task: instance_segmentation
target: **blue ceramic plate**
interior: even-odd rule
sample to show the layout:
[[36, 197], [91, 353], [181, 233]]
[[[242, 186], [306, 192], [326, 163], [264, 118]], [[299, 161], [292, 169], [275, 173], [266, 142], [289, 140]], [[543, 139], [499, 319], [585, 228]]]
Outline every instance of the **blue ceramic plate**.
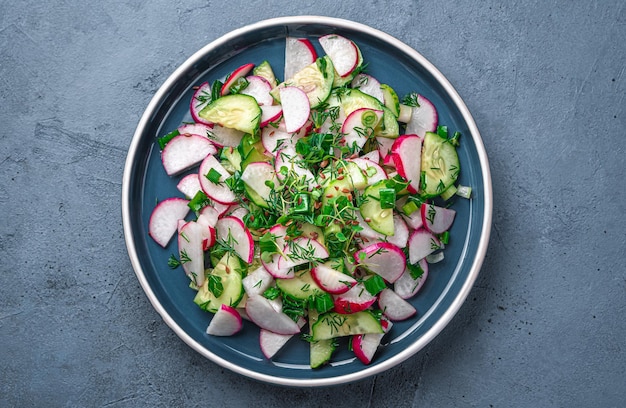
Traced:
[[[318, 16], [299, 16], [267, 20], [233, 31], [208, 45], [189, 58], [169, 77], [150, 102], [138, 125], [128, 152], [123, 181], [123, 220], [127, 247], [132, 264], [141, 285], [155, 309], [182, 340], [199, 353], [220, 365], [240, 374], [265, 382], [304, 387], [341, 384], [364, 378], [389, 369], [417, 353], [447, 325], [465, 300], [477, 276], [486, 252], [491, 224], [492, 204], [491, 182], [487, 157], [477, 128], [467, 108], [453, 87], [437, 69], [417, 52], [393, 37], [367, 26], [350, 21]], [[367, 64], [367, 71], [382, 82], [391, 85], [400, 96], [416, 90], [431, 100], [438, 109], [440, 123], [462, 133], [459, 151], [461, 165], [460, 184], [472, 186], [472, 200], [456, 199], [454, 205], [457, 214], [451, 233], [451, 241], [445, 250], [445, 260], [431, 266], [431, 273], [422, 291], [411, 301], [420, 314], [415, 319], [395, 323], [371, 365], [362, 365], [345, 346], [338, 349], [329, 365], [314, 371], [308, 367], [308, 344], [295, 338], [271, 361], [264, 358], [258, 344], [258, 328], [245, 321], [243, 331], [232, 337], [212, 337], [204, 334], [212, 315], [199, 309], [193, 302], [195, 292], [188, 287], [188, 279], [181, 270], [172, 270], [166, 265], [169, 255], [177, 252], [175, 238], [165, 250], [148, 238], [147, 227], [150, 214], [157, 200], [181, 195], [176, 188], [177, 178], [168, 178], [162, 167], [156, 138], [169, 132], [191, 118], [188, 109], [193, 86], [220, 78], [244, 63], [268, 60], [281, 79], [284, 62], [284, 44], [286, 36], [307, 37], [318, 47], [319, 54], [324, 55], [315, 38], [328, 33], [342, 34], [358, 43]]]

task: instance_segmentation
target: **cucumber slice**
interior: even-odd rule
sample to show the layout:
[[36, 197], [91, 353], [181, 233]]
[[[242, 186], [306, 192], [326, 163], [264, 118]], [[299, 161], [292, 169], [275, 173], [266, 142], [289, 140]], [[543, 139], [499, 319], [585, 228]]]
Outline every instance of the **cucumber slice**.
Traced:
[[[336, 165], [332, 170], [329, 166], [322, 171], [324, 177], [320, 183], [322, 187], [326, 187], [330, 185], [336, 186], [341, 190], [346, 189], [350, 191], [358, 190], [362, 190], [368, 185], [366, 176], [358, 165], [351, 161], [337, 161]], [[342, 175], [341, 179], [337, 178]], [[339, 173], [339, 169], [341, 169], [341, 173]]]
[[374, 333], [384, 333], [380, 322], [370, 311], [361, 311], [350, 314], [342, 314], [334, 312], [330, 312], [320, 315], [317, 322], [312, 325], [312, 338], [314, 341], [331, 339], [350, 335]]
[[338, 94], [332, 95], [340, 101], [339, 103], [346, 116], [358, 109], [364, 108], [369, 109], [383, 110], [383, 118], [374, 131], [374, 136], [390, 138], [397, 138], [399, 134], [399, 127], [396, 115], [390, 109], [375, 98], [357, 89], [352, 89], [342, 88]]
[[423, 143], [421, 159], [421, 172], [422, 176], [421, 189], [422, 196], [433, 197], [440, 195], [453, 185], [457, 180], [460, 168], [459, 160], [456, 148], [448, 139], [432, 132], [426, 132]]
[[[235, 307], [242, 299], [245, 292], [242, 281], [243, 280], [241, 271], [242, 267], [240, 260], [235, 256], [227, 253], [220, 260], [199, 289], [194, 299], [194, 303], [204, 310], [214, 313], [224, 304]], [[209, 282], [216, 279], [212, 279], [211, 276], [218, 277], [224, 291], [217, 297], [209, 288]]]
[[239, 130], [245, 133], [253, 134], [258, 130], [261, 117], [261, 110], [254, 97], [242, 94], [236, 94], [223, 96], [215, 100], [199, 112], [199, 116], [203, 119], [213, 123], [217, 123], [225, 127]]
[[[314, 369], [322, 366], [329, 361], [336, 347], [336, 342], [332, 339], [328, 339], [324, 340], [310, 341], [310, 367]], [[312, 327], [318, 320], [319, 314], [316, 310], [312, 309], [308, 311], [309, 325], [309, 333], [313, 331]]]
[[374, 136], [378, 137], [393, 138], [397, 138], [399, 135], [399, 126], [397, 118], [390, 109], [385, 106], [382, 106], [383, 113], [383, 117], [381, 121], [374, 131]]
[[382, 180], [364, 189], [364, 200], [359, 209], [363, 218], [371, 228], [380, 233], [387, 236], [393, 236], [395, 233], [393, 215], [393, 209], [389, 208], [382, 209], [380, 202], [380, 190], [387, 187], [387, 180]]
[[270, 64], [267, 60], [265, 60], [253, 69], [253, 74], [261, 77], [267, 80], [273, 88], [277, 85], [277, 81], [274, 73], [272, 68]]
[[385, 106], [393, 113], [396, 118], [399, 116], [400, 110], [400, 103], [398, 95], [392, 87], [386, 84], [381, 84], [380, 87], [383, 93], [384, 101]]
[[319, 58], [313, 63], [302, 69], [291, 78], [284, 81], [276, 87], [270, 92], [276, 101], [280, 101], [279, 92], [280, 87], [290, 86], [294, 86], [299, 88], [306, 93], [310, 104], [310, 108], [313, 109], [319, 106], [326, 101], [330, 94], [332, 87], [335, 74], [333, 65], [329, 57], [327, 56]]
[[309, 270], [303, 270], [305, 271], [296, 273], [293, 278], [285, 279], [280, 278], [276, 279], [276, 286], [286, 295], [295, 299], [302, 300], [306, 300], [315, 295], [323, 294], [324, 292], [313, 279]]

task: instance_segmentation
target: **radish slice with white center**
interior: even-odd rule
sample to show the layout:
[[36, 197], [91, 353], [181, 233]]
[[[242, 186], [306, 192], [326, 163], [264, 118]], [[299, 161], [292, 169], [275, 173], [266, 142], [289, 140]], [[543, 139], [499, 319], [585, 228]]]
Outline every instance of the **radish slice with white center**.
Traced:
[[254, 97], [259, 105], [272, 105], [274, 100], [270, 93], [272, 87], [266, 79], [262, 77], [254, 75], [245, 77], [249, 84], [239, 93], [248, 95]]
[[406, 134], [397, 138], [393, 144], [391, 149], [393, 156], [394, 163], [399, 175], [409, 182], [408, 190], [412, 193], [417, 193], [420, 187], [422, 138], [413, 134]]
[[[266, 358], [270, 359], [295, 335], [289, 334], [278, 334], [261, 328], [259, 339], [260, 347], [262, 352]], [[306, 323], [306, 319], [300, 317], [297, 322], [297, 324], [301, 329]]]
[[292, 146], [288, 146], [281, 150], [280, 150], [276, 156], [275, 163], [275, 168], [276, 174], [279, 180], [282, 181], [286, 178], [281, 168], [285, 167], [289, 173], [293, 173], [299, 178], [304, 178], [305, 182], [309, 185], [310, 189], [314, 188], [317, 184], [315, 177], [311, 170], [310, 170], [303, 165], [303, 160], [302, 156], [298, 154]]
[[426, 132], [436, 132], [438, 121], [438, 113], [431, 101], [419, 94], [417, 100], [419, 107], [413, 107], [410, 120], [407, 122], [405, 134], [415, 134], [423, 138]]
[[264, 267], [274, 278], [279, 279], [287, 279], [295, 277], [293, 267], [286, 267], [280, 268], [279, 262], [283, 257], [279, 254], [273, 254], [269, 261], [262, 260], [261, 262]]
[[229, 210], [227, 213], [228, 216], [231, 216], [239, 219], [239, 220], [243, 221], [245, 216], [249, 213], [249, 210], [243, 207], [237, 207], [233, 210]]
[[424, 227], [429, 231], [435, 234], [440, 234], [448, 230], [451, 226], [454, 220], [456, 213], [455, 209], [441, 207], [431, 204], [423, 203], [421, 206], [420, 211]]
[[408, 242], [409, 237], [410, 233], [409, 229], [406, 223], [400, 215], [394, 214], [394, 226], [395, 232], [393, 236], [389, 236], [385, 237], [388, 242], [397, 246], [400, 248], [405, 248]]
[[349, 314], [359, 312], [367, 309], [375, 303], [377, 297], [368, 292], [363, 284], [359, 282], [353, 286], [345, 293], [337, 295], [333, 295], [334, 299], [334, 311], [343, 314]]
[[155, 242], [164, 248], [167, 246], [172, 237], [176, 233], [178, 226], [178, 221], [184, 219], [190, 210], [188, 205], [189, 201], [182, 198], [173, 197], [161, 201], [156, 205], [151, 214], [148, 228], [149, 234]]
[[356, 357], [364, 364], [370, 364], [384, 336], [391, 328], [392, 322], [384, 319], [380, 321], [385, 333], [375, 333], [361, 334], [353, 336], [351, 344]]
[[203, 241], [203, 250], [206, 251], [214, 245], [216, 241], [216, 232], [215, 228], [217, 217], [213, 218], [207, 211], [207, 213], [199, 215], [196, 221], [202, 228], [201, 234]]
[[199, 213], [197, 221], [202, 220], [203, 224], [214, 228], [221, 214], [218, 211], [218, 210], [212, 207], [204, 207]]
[[405, 269], [402, 275], [394, 284], [394, 290], [401, 298], [406, 299], [412, 298], [414, 296], [418, 293], [425, 283], [428, 276], [428, 271], [429, 269], [428, 264], [424, 258], [417, 263], [423, 271], [419, 277], [413, 278], [409, 269], [410, 268]]
[[391, 150], [391, 148], [395, 140], [395, 139], [388, 138], [382, 137], [376, 137], [376, 142], [377, 140], [379, 155], [380, 153], [380, 158], [383, 160], [390, 154]]
[[422, 228], [415, 230], [409, 239], [408, 245], [409, 261], [411, 264], [415, 264], [422, 259], [434, 252], [442, 248], [442, 245], [439, 239], [432, 233]]
[[340, 131], [346, 136], [343, 137], [345, 146], [349, 147], [354, 152], [359, 152], [365, 144], [371, 134], [373, 134], [375, 128], [382, 118], [383, 114], [382, 110], [363, 108], [359, 108], [349, 114], [343, 123]]
[[241, 175], [241, 179], [246, 185], [257, 193], [261, 198], [267, 202], [273, 189], [265, 182], [269, 182], [273, 184], [277, 184], [275, 169], [274, 171], [274, 166], [267, 162], [253, 162], [248, 164]]
[[236, 308], [228, 305], [222, 304], [213, 317], [207, 328], [206, 333], [215, 336], [231, 336], [239, 332], [243, 326], [242, 319]]
[[225, 81], [221, 89], [220, 94], [222, 96], [229, 94], [231, 86], [235, 84], [240, 78], [244, 77], [254, 68], [254, 64], [248, 63], [239, 67], [230, 74]]
[[325, 291], [332, 294], [339, 294], [347, 292], [349, 289], [357, 283], [356, 279], [332, 268], [329, 266], [324, 264], [320, 264], [311, 269], [311, 275], [315, 282]]
[[216, 123], [211, 130], [207, 133], [207, 137], [216, 145], [220, 147], [238, 147], [245, 133], [241, 130], [225, 127]]
[[209, 199], [210, 202], [208, 206], [202, 208], [199, 213], [201, 214], [206, 211], [213, 211], [217, 212], [218, 216], [218, 218], [226, 213], [227, 210], [229, 209], [230, 205], [219, 203], [215, 201]]
[[387, 242], [376, 242], [358, 251], [354, 254], [354, 258], [357, 263], [374, 273], [376, 273], [388, 282], [393, 283], [401, 276], [406, 266], [406, 259], [402, 250], [397, 246]]
[[378, 150], [373, 150], [361, 156], [360, 159], [366, 159], [370, 161], [375, 163], [379, 163], [380, 159], [380, 154]]
[[249, 231], [241, 220], [235, 217], [227, 216], [226, 217], [219, 219], [216, 225], [217, 239], [226, 243], [233, 248], [239, 257], [245, 262], [251, 264], [254, 258], [254, 241]]
[[172, 176], [180, 173], [199, 164], [208, 155], [214, 154], [218, 151], [211, 141], [204, 136], [196, 135], [179, 135], [171, 139], [164, 148], [161, 154], [162, 163], [167, 175]]
[[348, 160], [354, 162], [362, 170], [364, 174], [367, 178], [367, 186], [372, 185], [382, 180], [387, 179], [387, 175], [383, 168], [377, 164], [377, 162], [363, 158], [364, 157], [358, 158]]
[[355, 218], [362, 230], [358, 233], [361, 238], [364, 238], [362, 243], [359, 244], [362, 248], [374, 243], [386, 241], [400, 248], [405, 248], [410, 234], [408, 226], [400, 216], [396, 214], [394, 216], [394, 226], [395, 232], [393, 236], [386, 236], [372, 229], [364, 220], [361, 214], [358, 212], [354, 214]]
[[254, 295], [247, 298], [245, 310], [251, 321], [261, 328], [279, 334], [296, 334], [300, 332], [300, 326], [285, 314], [281, 312], [276, 311], [269, 301], [269, 300], [262, 296], [258, 295]]
[[340, 77], [345, 77], [352, 73], [358, 64], [359, 57], [357, 48], [354, 42], [346, 38], [336, 34], [329, 34], [319, 38], [318, 40], [324, 51], [330, 58], [334, 66], [337, 73]]
[[274, 282], [274, 278], [267, 271], [262, 265], [260, 267], [249, 273], [242, 281], [245, 291], [248, 296], [258, 295], [262, 295]]
[[318, 262], [328, 258], [329, 253], [325, 246], [318, 241], [310, 238], [299, 237], [287, 242], [283, 251], [284, 256], [280, 256], [278, 263], [278, 268], [281, 269], [291, 268], [310, 262]]
[[279, 120], [282, 114], [282, 105], [260, 105], [261, 111], [261, 116], [260, 127], [263, 128], [267, 126], [271, 123], [273, 123]]
[[[223, 204], [233, 204], [237, 202], [237, 198], [235, 194], [224, 181], [231, 176], [230, 174], [213, 155], [208, 155], [201, 164], [199, 170], [199, 179], [202, 189], [207, 196], [212, 199]], [[210, 177], [213, 177], [209, 174], [215, 174], [216, 171], [219, 175], [219, 179], [217, 182], [211, 181]]]
[[301, 38], [287, 37], [285, 44], [285, 57], [284, 76], [285, 80], [292, 78], [295, 74], [307, 66], [313, 63], [317, 58], [317, 54], [311, 42], [307, 39]]
[[179, 220], [178, 225], [178, 238], [179, 258], [186, 275], [200, 288], [205, 280], [204, 267], [204, 243], [203, 226], [193, 221], [186, 222], [183, 220]]
[[281, 103], [283, 110], [283, 115], [287, 132], [292, 133], [296, 132], [302, 128], [308, 121], [310, 113], [310, 103], [307, 94], [299, 88], [294, 86], [288, 86], [284, 87], [280, 87], [279, 92]]
[[415, 315], [418, 311], [409, 302], [402, 298], [391, 289], [387, 288], [381, 291], [378, 296], [378, 304], [384, 315], [392, 321], [398, 321], [405, 320]]
[[380, 82], [375, 78], [370, 75], [364, 73], [360, 73], [351, 81], [352, 88], [358, 89], [362, 92], [371, 96], [375, 98], [382, 103], [384, 103], [384, 95], [381, 86]]
[[196, 123], [187, 123], [178, 127], [177, 129], [181, 135], [190, 134], [194, 134], [208, 137], [210, 133], [212, 128], [212, 124]]
[[198, 113], [212, 101], [211, 97], [212, 93], [210, 84], [207, 82], [203, 82], [197, 89], [194, 93], [191, 99], [190, 106], [190, 113], [192, 117], [195, 122], [203, 124], [210, 125], [211, 123], [201, 118]]
[[177, 189], [184, 195], [189, 199], [193, 198], [198, 192], [202, 190], [199, 179], [197, 173], [191, 173], [181, 178], [177, 185]]
[[267, 126], [262, 129], [261, 134], [261, 140], [264, 147], [266, 151], [270, 153], [272, 156], [276, 157], [283, 144], [291, 138], [291, 134], [285, 130], [280, 128], [281, 127], [276, 128], [273, 126]]

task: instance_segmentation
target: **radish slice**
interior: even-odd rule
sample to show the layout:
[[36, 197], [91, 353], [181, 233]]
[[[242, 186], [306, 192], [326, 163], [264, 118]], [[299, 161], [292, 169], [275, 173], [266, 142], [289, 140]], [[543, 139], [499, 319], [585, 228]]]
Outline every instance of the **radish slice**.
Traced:
[[196, 123], [187, 123], [178, 127], [177, 129], [181, 135], [189, 134], [188, 135], [194, 134], [209, 137], [212, 130], [212, 124]]
[[236, 308], [225, 304], [222, 304], [213, 317], [205, 332], [210, 335], [219, 336], [232, 336], [241, 330], [243, 326], [242, 319]]
[[303, 160], [302, 156], [295, 152], [295, 148], [291, 146], [288, 146], [281, 150], [276, 154], [275, 167], [276, 175], [281, 182], [286, 178], [281, 169], [285, 167], [289, 173], [293, 173], [300, 178], [304, 178], [305, 182], [308, 183], [310, 190], [314, 188], [317, 184], [315, 177], [311, 171], [302, 164]]
[[165, 248], [177, 230], [178, 226], [178, 221], [184, 219], [190, 210], [188, 205], [189, 201], [185, 199], [175, 197], [166, 199], [158, 203], [153, 210], [150, 217], [148, 226], [149, 234], [157, 244]]
[[249, 296], [258, 295], [262, 295], [274, 282], [274, 278], [267, 271], [263, 266], [261, 266], [250, 273], [244, 278], [242, 282], [246, 293]]
[[381, 159], [383, 160], [390, 154], [392, 146], [396, 139], [392, 139], [383, 137], [376, 137], [376, 140], [378, 144], [378, 149], [380, 156]]
[[317, 54], [311, 42], [307, 39], [288, 37], [287, 36], [285, 46], [285, 59], [284, 76], [285, 80], [292, 78], [295, 74], [307, 66], [313, 63], [317, 58]]
[[254, 75], [245, 77], [249, 84], [239, 93], [248, 95], [254, 97], [259, 105], [273, 105], [274, 100], [270, 93], [272, 87], [266, 79], [262, 77]]
[[216, 123], [211, 130], [209, 130], [207, 134], [209, 139], [216, 145], [220, 147], [238, 147], [245, 133], [242, 131], [237, 129], [225, 127]]
[[[278, 334], [261, 328], [259, 339], [260, 347], [262, 352], [266, 358], [270, 359], [295, 335], [289, 334]], [[301, 329], [306, 323], [306, 319], [300, 317], [297, 322], [297, 324]]]
[[267, 162], [253, 162], [248, 164], [241, 175], [241, 178], [246, 185], [257, 193], [261, 198], [267, 202], [273, 189], [265, 183], [269, 181], [275, 184], [276, 182], [276, 174], [273, 166]]
[[392, 321], [382, 319], [381, 324], [385, 333], [372, 333], [356, 335], [352, 337], [352, 347], [356, 357], [364, 364], [370, 364], [381, 343], [382, 339], [392, 326]]
[[420, 208], [420, 212], [424, 227], [429, 231], [435, 234], [440, 234], [448, 230], [451, 226], [454, 220], [456, 213], [454, 209], [440, 207], [432, 204], [423, 203]]
[[399, 175], [409, 182], [408, 190], [412, 193], [417, 193], [420, 186], [422, 138], [413, 134], [406, 134], [397, 138], [393, 144], [391, 149], [394, 163]]
[[291, 268], [310, 262], [318, 262], [329, 257], [328, 249], [318, 241], [310, 238], [299, 237], [287, 242], [283, 251], [284, 256], [280, 256], [278, 263], [278, 269], [284, 269]]
[[441, 249], [442, 245], [438, 238], [433, 234], [425, 229], [422, 228], [415, 230], [409, 239], [408, 245], [409, 263], [414, 264], [437, 250]]
[[265, 150], [271, 154], [272, 154], [275, 158], [283, 143], [291, 138], [291, 134], [285, 130], [280, 128], [276, 128], [272, 126], [268, 126], [263, 128], [261, 132], [261, 140]]
[[208, 155], [215, 154], [217, 151], [216, 147], [206, 137], [198, 135], [178, 135], [169, 141], [162, 151], [161, 156], [164, 169], [169, 176], [176, 175], [199, 164]]
[[373, 150], [369, 152], [365, 154], [364, 154], [359, 158], [362, 159], [366, 159], [370, 161], [375, 163], [379, 163], [380, 159], [380, 154], [378, 150]]
[[211, 215], [208, 211], [206, 213], [199, 215], [196, 221], [202, 228], [201, 232], [201, 236], [203, 240], [202, 245], [203, 250], [206, 251], [214, 245], [216, 241], [216, 232], [215, 227], [217, 219], [217, 212]]
[[368, 292], [363, 284], [359, 282], [356, 284], [346, 292], [338, 295], [334, 295], [334, 311], [341, 314], [349, 314], [359, 312], [367, 309], [375, 303], [377, 297]]
[[357, 48], [354, 42], [346, 38], [336, 34], [330, 34], [320, 37], [318, 40], [324, 51], [330, 58], [334, 66], [336, 71], [341, 77], [345, 77], [352, 73], [358, 64], [359, 57]]
[[294, 86], [279, 87], [279, 92], [281, 103], [283, 110], [283, 115], [287, 132], [292, 133], [296, 132], [302, 128], [308, 121], [310, 113], [310, 103], [307, 94], [299, 88]]
[[431, 101], [419, 94], [417, 100], [419, 107], [413, 107], [411, 117], [406, 126], [405, 134], [415, 134], [423, 138], [426, 132], [436, 132], [438, 121], [438, 113]]
[[352, 88], [355, 88], [375, 98], [382, 103], [384, 103], [384, 95], [381, 86], [380, 82], [375, 78], [370, 75], [364, 73], [360, 73], [351, 81]]
[[[383, 168], [376, 163], [378, 162], [366, 159], [362, 155], [362, 157], [348, 160], [355, 163], [363, 172], [367, 177], [367, 186], [372, 185], [382, 180], [387, 179], [387, 175]], [[377, 151], [374, 152], [378, 153]]]
[[417, 294], [423, 286], [427, 280], [429, 267], [425, 259], [423, 259], [418, 262], [423, 271], [422, 275], [415, 279], [412, 276], [407, 267], [402, 275], [394, 284], [394, 290], [401, 298], [406, 299], [411, 298]]
[[[224, 181], [230, 176], [230, 174], [213, 155], [208, 155], [201, 164], [199, 170], [199, 179], [202, 189], [207, 196], [212, 199], [223, 204], [233, 204], [237, 202], [237, 198], [235, 194]], [[213, 182], [207, 177], [211, 170], [217, 171], [220, 175], [219, 181], [216, 183]]]
[[195, 122], [203, 124], [210, 125], [211, 123], [205, 120], [198, 115], [198, 111], [199, 112], [211, 102], [211, 97], [212, 93], [210, 84], [207, 82], [203, 82], [194, 93], [191, 99], [190, 106], [190, 113], [192, 117]]
[[339, 294], [347, 292], [349, 289], [357, 283], [356, 279], [332, 268], [324, 264], [320, 264], [311, 269], [311, 275], [314, 280], [322, 289], [331, 294]]
[[243, 222], [238, 218], [230, 216], [226, 216], [226, 217], [219, 219], [216, 225], [217, 239], [225, 242], [234, 249], [238, 256], [245, 262], [249, 264], [254, 260], [254, 241], [249, 231], [245, 226]]
[[282, 105], [260, 105], [261, 111], [261, 116], [260, 127], [263, 128], [267, 126], [271, 123], [273, 123], [279, 120], [282, 114]]
[[365, 144], [371, 134], [382, 118], [383, 114], [383, 110], [379, 110], [364, 108], [359, 108], [349, 114], [343, 123], [341, 131], [344, 135], [345, 145], [352, 149], [353, 152], [359, 152]]
[[193, 198], [198, 192], [202, 190], [199, 179], [197, 173], [192, 173], [183, 177], [177, 184], [177, 189], [184, 195], [189, 199]]
[[246, 76], [253, 68], [255, 64], [248, 63], [239, 67], [228, 76], [223, 85], [221, 89], [220, 94], [222, 96], [229, 94], [231, 86], [239, 79]]
[[203, 240], [204, 242], [203, 226], [193, 221], [186, 222], [183, 220], [178, 220], [178, 237], [179, 259], [186, 274], [199, 288], [204, 282], [205, 277], [204, 270], [204, 255]]
[[393, 321], [398, 321], [405, 320], [415, 315], [417, 311], [410, 303], [403, 299], [390, 288], [387, 288], [379, 293], [378, 300], [379, 307], [382, 309], [384, 315]]
[[393, 283], [401, 276], [406, 266], [406, 259], [401, 249], [395, 245], [387, 242], [376, 242], [358, 251], [354, 255], [355, 261], [360, 265], [380, 276], [388, 282]]
[[269, 300], [262, 296], [254, 295], [247, 298], [245, 310], [251, 321], [261, 328], [279, 334], [295, 334], [300, 332], [300, 326], [285, 314], [281, 312], [276, 311], [269, 301]]

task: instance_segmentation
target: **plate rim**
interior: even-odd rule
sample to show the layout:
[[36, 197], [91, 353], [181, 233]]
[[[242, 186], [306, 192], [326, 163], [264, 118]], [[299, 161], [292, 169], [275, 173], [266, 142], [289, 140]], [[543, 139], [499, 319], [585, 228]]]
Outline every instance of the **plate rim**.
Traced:
[[[243, 26], [227, 33], [202, 47], [176, 68], [154, 94], [140, 118], [130, 143], [125, 163], [122, 184], [122, 216], [124, 236], [131, 264], [141, 286], [153, 307], [168, 326], [189, 346], [197, 352], [220, 366], [247, 377], [267, 383], [298, 387], [319, 387], [354, 382], [385, 371], [400, 364], [421, 350], [437, 336], [450, 322], [464, 303], [477, 278], [485, 258], [490, 236], [493, 210], [493, 198], [491, 176], [488, 158], [479, 130], [466, 104], [446, 77], [427, 59], [420, 53], [400, 40], [382, 31], [365, 24], [342, 18], [312, 15], [288, 16], [267, 19]], [[280, 377], [262, 373], [242, 367], [212, 352], [193, 339], [169, 314], [158, 300], [143, 271], [133, 236], [130, 218], [131, 211], [129, 198], [132, 181], [131, 175], [142, 134], [167, 93], [181, 76], [202, 59], [209, 51], [250, 32], [265, 28], [281, 26], [285, 27], [294, 24], [309, 25], [313, 24], [324, 25], [361, 32], [393, 45], [423, 67], [443, 88], [459, 110], [468, 127], [478, 155], [482, 178], [484, 207], [479, 242], [467, 277], [451, 303], [436, 322], [427, 331], [408, 347], [390, 358], [374, 366], [366, 366], [362, 369], [352, 373], [321, 378], [306, 378]]]

